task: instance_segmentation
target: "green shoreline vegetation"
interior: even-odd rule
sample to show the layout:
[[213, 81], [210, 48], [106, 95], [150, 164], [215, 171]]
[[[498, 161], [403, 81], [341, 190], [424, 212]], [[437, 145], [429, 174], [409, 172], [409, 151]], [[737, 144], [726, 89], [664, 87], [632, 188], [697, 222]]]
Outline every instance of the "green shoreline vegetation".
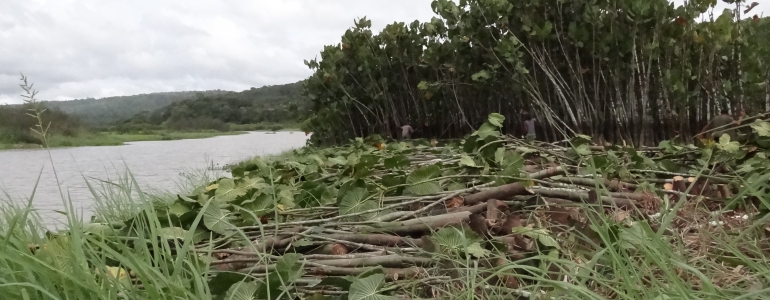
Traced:
[[[209, 132], [159, 132], [140, 134], [125, 134], [110, 132], [98, 132], [79, 135], [75, 137], [57, 136], [52, 136], [49, 141], [49, 147], [53, 148], [64, 147], [99, 146], [111, 146], [122, 145], [128, 142], [143, 141], [159, 141], [189, 139], [197, 139], [225, 135], [235, 135], [245, 133], [240, 131], [225, 132], [211, 131]], [[42, 145], [29, 143], [23, 144], [10, 144], [0, 143], [0, 149], [29, 149], [42, 148]]]
[[[267, 131], [272, 132], [284, 130], [299, 130], [299, 125], [292, 122], [282, 122], [278, 123], [266, 122], [255, 124], [242, 124], [224, 123], [216, 119], [202, 120], [195, 120], [191, 123], [204, 126], [188, 124], [180, 126], [179, 122], [158, 125], [139, 123], [133, 123], [134, 120], [107, 127], [93, 128], [83, 123], [75, 117], [62, 112], [56, 109], [51, 110], [43, 106], [41, 116], [46, 124], [51, 124], [49, 128], [48, 147], [111, 146], [136, 141], [152, 141], [206, 138], [216, 136], [241, 134], [247, 131]], [[16, 107], [0, 106], [0, 149], [13, 149], [42, 148], [39, 140], [29, 128], [32, 127], [31, 120], [27, 114], [29, 108], [28, 104]]]
[[[274, 124], [270, 125], [258, 124], [241, 124], [233, 126], [231, 131], [223, 131], [207, 130], [188, 132], [181, 131], [155, 130], [144, 132], [129, 133], [109, 132], [91, 132], [81, 133], [75, 136], [51, 135], [47, 146], [52, 148], [67, 147], [96, 146], [111, 146], [122, 145], [128, 142], [145, 141], [164, 141], [190, 139], [199, 139], [227, 135], [237, 135], [246, 133], [248, 131], [264, 131], [268, 132], [289, 131], [299, 131], [298, 126], [290, 124], [286, 125]], [[33, 149], [42, 148], [42, 145], [35, 143], [10, 143], [0, 142], [0, 150], [11, 149]]]
[[[49, 133], [48, 147], [64, 147], [118, 145], [131, 141], [172, 140], [238, 134], [245, 131], [262, 131], [297, 130], [301, 126], [296, 121], [299, 112], [307, 102], [302, 97], [299, 83], [254, 88], [240, 92], [211, 91], [199, 92], [158, 93], [93, 100], [51, 101], [35, 103], [41, 111], [41, 117]], [[32, 108], [30, 102], [20, 105], [0, 105], [0, 149], [17, 148], [40, 148], [40, 140], [30, 129], [35, 124], [28, 114]], [[142, 107], [156, 108], [141, 112]]]

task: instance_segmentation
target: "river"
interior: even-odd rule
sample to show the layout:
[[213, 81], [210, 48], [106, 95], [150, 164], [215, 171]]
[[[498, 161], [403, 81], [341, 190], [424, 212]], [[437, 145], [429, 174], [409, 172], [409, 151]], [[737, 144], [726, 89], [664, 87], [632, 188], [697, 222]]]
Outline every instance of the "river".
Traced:
[[[203, 139], [131, 142], [121, 146], [57, 148], [49, 150], [42, 149], [0, 150], [0, 201], [22, 202], [28, 200], [34, 191], [33, 205], [48, 226], [61, 228], [67, 217], [56, 211], [65, 211], [56, 177], [64, 194], [70, 198], [75, 209], [86, 221], [91, 217], [94, 198], [86, 183], [101, 187], [100, 180], [114, 181], [121, 176], [125, 179], [126, 169], [131, 173], [140, 187], [146, 190], [181, 191], [185, 174], [198, 174], [202, 171], [235, 163], [257, 156], [276, 154], [304, 146], [308, 137], [302, 132], [250, 132], [240, 135], [219, 136]], [[38, 187], [34, 187], [40, 175]], [[214, 171], [225, 175], [225, 171]]]

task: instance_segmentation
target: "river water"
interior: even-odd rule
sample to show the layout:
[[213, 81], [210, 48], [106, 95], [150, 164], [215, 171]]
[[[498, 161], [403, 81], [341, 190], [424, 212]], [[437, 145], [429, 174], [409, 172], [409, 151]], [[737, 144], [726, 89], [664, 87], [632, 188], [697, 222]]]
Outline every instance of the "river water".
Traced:
[[[87, 221], [90, 217], [95, 199], [88, 187], [87, 182], [94, 186], [102, 186], [100, 179], [112, 181], [130, 172], [142, 189], [178, 192], [183, 189], [185, 174], [198, 174], [202, 171], [211, 170], [211, 166], [220, 167], [254, 157], [279, 153], [304, 146], [307, 138], [302, 132], [250, 132], [246, 134], [187, 140], [131, 142], [121, 146], [59, 148], [48, 150], [41, 149], [7, 150], [0, 151], [0, 201], [27, 202], [34, 190], [33, 205], [48, 227], [60, 227], [67, 217], [55, 211], [64, 211], [59, 185], [66, 197], [70, 198], [75, 209]], [[40, 175], [38, 187], [34, 187]], [[225, 175], [225, 171], [214, 171]]]

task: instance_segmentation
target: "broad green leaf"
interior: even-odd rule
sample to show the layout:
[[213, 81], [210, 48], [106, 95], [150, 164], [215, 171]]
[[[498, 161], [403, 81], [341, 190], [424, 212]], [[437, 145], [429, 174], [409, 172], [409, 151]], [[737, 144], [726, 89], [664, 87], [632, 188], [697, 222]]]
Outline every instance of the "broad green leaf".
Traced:
[[482, 258], [487, 257], [491, 255], [491, 251], [485, 249], [481, 246], [479, 242], [475, 242], [470, 244], [470, 245], [466, 247], [466, 252], [471, 255], [477, 258]]
[[233, 229], [233, 225], [231, 225], [226, 211], [216, 206], [211, 203], [204, 212], [203, 219], [203, 223], [208, 229], [221, 234], [226, 234], [228, 231]]
[[480, 245], [480, 239], [474, 232], [466, 230], [466, 228], [445, 227], [439, 230], [430, 237], [431, 240], [436, 248], [436, 251], [444, 254], [455, 255], [464, 255], [483, 256], [488, 254]]
[[680, 146], [678, 146], [667, 140], [659, 142], [659, 148], [663, 148], [665, 152], [671, 154], [675, 154], [684, 149]]
[[363, 278], [356, 278], [351, 285], [348, 297], [349, 300], [396, 300], [396, 297], [381, 295], [381, 288], [385, 281], [385, 276], [382, 274], [376, 274]]
[[169, 207], [168, 212], [173, 215], [180, 216], [184, 215], [186, 213], [191, 211], [188, 207], [180, 202], [177, 201]]
[[410, 161], [403, 155], [398, 155], [391, 157], [384, 160], [384, 167], [387, 169], [395, 169], [409, 166], [410, 165]]
[[740, 148], [740, 144], [736, 142], [731, 142], [730, 139], [731, 141], [730, 135], [726, 134], [724, 134], [720, 137], [719, 142], [717, 146], [724, 151], [728, 153], [733, 153], [737, 152]]
[[514, 166], [518, 169], [519, 169], [523, 166], [525, 161], [524, 159], [518, 152], [508, 150], [505, 154], [502, 161], [502, 166], [508, 167], [513, 166]]
[[338, 165], [346, 165], [347, 163], [347, 159], [344, 159], [346, 158], [340, 156], [336, 156], [328, 159], [327, 164], [330, 167]]
[[427, 195], [439, 193], [443, 190], [437, 181], [429, 181], [436, 178], [441, 174], [441, 169], [436, 165], [430, 165], [432, 166], [423, 167], [415, 170], [407, 176], [406, 183], [408, 186], [405, 191], [415, 195]]
[[592, 154], [592, 152], [589, 147], [589, 146], [585, 144], [581, 144], [581, 145], [575, 148], [576, 152], [581, 156], [588, 156]]
[[[376, 201], [368, 199], [368, 191], [364, 188], [357, 187], [350, 190], [343, 196], [339, 207], [340, 211], [340, 215], [345, 215], [357, 213], [377, 208], [378, 204]], [[354, 219], [360, 219], [363, 217], [358, 217]]]
[[164, 228], [159, 228], [158, 233], [159, 237], [166, 239], [175, 239], [184, 240], [188, 232], [188, 231], [182, 228], [178, 227], [166, 227]]
[[759, 136], [766, 137], [770, 136], [770, 123], [760, 120], [756, 120], [754, 123], [750, 124], [751, 127]]
[[538, 240], [542, 245], [546, 247], [550, 247], [560, 249], [560, 246], [556, 240], [552, 237], [547, 229], [536, 229], [534, 230], [529, 230], [523, 233], [530, 237]]
[[247, 275], [245, 274], [230, 272], [221, 272], [216, 274], [213, 279], [210, 280], [209, 285], [212, 294], [217, 295], [221, 295], [226, 293], [233, 285], [237, 283], [242, 282]]
[[466, 188], [466, 185], [462, 183], [455, 182], [451, 182], [447, 187], [447, 190], [450, 191], [454, 191], [461, 190]]
[[232, 285], [225, 296], [225, 300], [253, 300], [256, 292], [259, 286], [256, 282], [250, 281], [246, 282], [242, 281]]
[[239, 185], [240, 189], [244, 190], [244, 192], [253, 189], [261, 190], [262, 189], [269, 186], [265, 181], [263, 178], [259, 177], [255, 178], [245, 178]]
[[505, 152], [505, 147], [500, 147], [496, 149], [495, 154], [495, 162], [500, 165], [503, 165], [503, 163]]
[[490, 75], [488, 71], [487, 70], [483, 70], [481, 71], [476, 73], [470, 76], [473, 81], [484, 81], [490, 78]]
[[244, 204], [243, 207], [251, 211], [251, 212], [260, 213], [273, 209], [275, 202], [273, 198], [274, 195], [270, 194], [254, 194], [252, 198], [253, 201]]
[[503, 121], [504, 123], [505, 118], [504, 116], [498, 113], [493, 113], [489, 115], [488, 118], [489, 123], [500, 128], [503, 126]]
[[[323, 195], [327, 192], [328, 186], [324, 184], [320, 184], [316, 182], [312, 182], [308, 181], [308, 182], [303, 183], [299, 189], [299, 193], [296, 198], [296, 202], [298, 206], [304, 208], [322, 206], [331, 203], [327, 202], [328, 198], [323, 198]], [[333, 202], [333, 199], [330, 201]]]
[[317, 154], [312, 154], [307, 157], [309, 161], [311, 161], [315, 163], [319, 166], [321, 167], [325, 166], [324, 160]]
[[492, 124], [488, 122], [485, 122], [477, 131], [472, 134], [474, 136], [478, 136], [479, 139], [483, 140], [487, 138], [488, 137], [499, 137], [500, 135], [499, 128]]
[[219, 186], [216, 190], [215, 195], [219, 201], [224, 202], [229, 202], [244, 194], [245, 194], [245, 190], [237, 188], [236, 187], [234, 180], [229, 178], [226, 178], [219, 181]]
[[276, 270], [283, 280], [285, 282], [291, 283], [297, 280], [302, 276], [303, 272], [302, 264], [299, 263], [300, 258], [303, 257], [299, 254], [293, 253], [287, 253], [282, 256], [276, 263]]
[[83, 231], [91, 234], [103, 236], [110, 233], [114, 232], [114, 228], [109, 224], [99, 223], [86, 223], [82, 225], [82, 227]]
[[476, 164], [473, 159], [470, 156], [463, 154], [460, 159], [460, 163], [459, 163], [461, 166], [476, 167]]
[[294, 202], [294, 194], [295, 188], [285, 185], [281, 185], [277, 187], [278, 195], [277, 193], [276, 197], [279, 203], [284, 205], [287, 208], [293, 208], [297, 206]]
[[198, 203], [198, 201], [191, 198], [187, 196], [183, 195], [178, 195], [178, 199], [180, 199], [182, 201], [190, 203]]
[[621, 227], [619, 234], [619, 238], [620, 246], [625, 249], [633, 249], [638, 247], [644, 244], [649, 242], [650, 239], [646, 233], [645, 228], [643, 228], [643, 223], [638, 222], [634, 222], [631, 226], [627, 227]]
[[198, 195], [197, 200], [200, 205], [204, 205], [209, 201], [210, 197], [206, 193], [202, 193]]

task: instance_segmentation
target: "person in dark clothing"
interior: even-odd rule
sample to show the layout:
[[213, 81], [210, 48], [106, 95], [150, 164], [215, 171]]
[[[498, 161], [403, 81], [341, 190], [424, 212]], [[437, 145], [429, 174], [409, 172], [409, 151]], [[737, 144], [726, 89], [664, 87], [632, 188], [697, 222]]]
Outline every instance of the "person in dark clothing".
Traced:
[[716, 142], [718, 142], [722, 135], [727, 134], [731, 137], [731, 140], [735, 140], [734, 129], [731, 129], [732, 126], [726, 126], [732, 124], [739, 125], [745, 115], [745, 111], [741, 109], [738, 115], [738, 120], [734, 120], [729, 114], [727, 109], [722, 109], [719, 115], [715, 117], [704, 127], [699, 135], [702, 137], [704, 132], [709, 128], [717, 129], [711, 133], [711, 138]]

